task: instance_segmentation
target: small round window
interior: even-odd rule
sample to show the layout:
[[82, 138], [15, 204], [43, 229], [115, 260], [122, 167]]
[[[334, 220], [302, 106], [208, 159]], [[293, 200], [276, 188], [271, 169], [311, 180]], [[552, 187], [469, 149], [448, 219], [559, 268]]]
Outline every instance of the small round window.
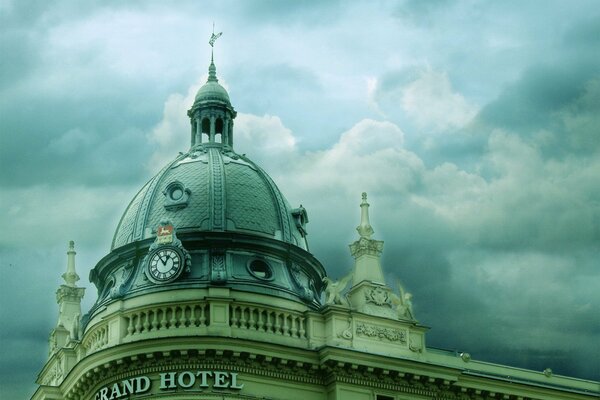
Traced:
[[179, 200], [183, 195], [183, 191], [180, 187], [176, 187], [171, 190], [170, 198], [174, 200]]
[[180, 200], [183, 196], [184, 193], [183, 188], [180, 184], [175, 184], [170, 187], [168, 191], [168, 194], [171, 200], [175, 201]]
[[268, 280], [272, 278], [273, 275], [270, 266], [265, 262], [261, 260], [253, 260], [248, 267], [250, 273], [257, 278], [264, 280]]

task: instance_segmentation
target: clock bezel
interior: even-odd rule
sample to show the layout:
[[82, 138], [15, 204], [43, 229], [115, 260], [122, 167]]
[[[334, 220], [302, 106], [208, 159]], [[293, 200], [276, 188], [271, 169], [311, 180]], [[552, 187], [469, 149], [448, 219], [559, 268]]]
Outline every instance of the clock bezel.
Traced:
[[[163, 284], [172, 282], [178, 278], [181, 274], [184, 268], [186, 260], [182, 251], [178, 248], [174, 246], [161, 246], [148, 254], [148, 260], [146, 264], [146, 275], [150, 281], [156, 284]], [[177, 269], [173, 275], [166, 279], [157, 278], [153, 275], [152, 270], [152, 263], [154, 256], [162, 251], [171, 251], [178, 255], [179, 261], [179, 265]]]

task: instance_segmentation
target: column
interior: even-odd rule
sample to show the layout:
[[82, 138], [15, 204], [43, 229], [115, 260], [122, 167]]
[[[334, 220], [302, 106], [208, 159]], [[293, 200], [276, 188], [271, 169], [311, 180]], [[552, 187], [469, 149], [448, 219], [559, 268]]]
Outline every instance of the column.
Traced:
[[210, 143], [214, 143], [215, 141], [215, 128], [216, 118], [215, 116], [211, 116], [210, 119]]

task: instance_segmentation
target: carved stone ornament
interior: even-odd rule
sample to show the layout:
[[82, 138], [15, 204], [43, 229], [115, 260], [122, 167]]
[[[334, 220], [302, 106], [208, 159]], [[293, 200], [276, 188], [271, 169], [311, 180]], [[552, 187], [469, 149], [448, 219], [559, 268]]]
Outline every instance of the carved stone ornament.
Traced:
[[389, 328], [373, 325], [362, 323], [358, 323], [356, 326], [356, 334], [360, 336], [364, 336], [376, 338], [380, 340], [387, 340], [393, 342], [406, 343], [406, 332], [403, 330]]
[[411, 336], [409, 340], [409, 349], [414, 352], [419, 353], [423, 352], [422, 351], [422, 347], [421, 340], [417, 338], [415, 338]]
[[[156, 238], [154, 242], [150, 247], [147, 254], [142, 262], [145, 267], [144, 271], [145, 277], [156, 284], [167, 283], [178, 278], [182, 272], [189, 273], [192, 261], [189, 252], [183, 246], [181, 242], [177, 237], [175, 227], [168, 221], [162, 221], [156, 229]], [[177, 254], [181, 257], [181, 270], [168, 279], [163, 280], [157, 279], [156, 273], [153, 272], [153, 259], [157, 257], [156, 255], [158, 251], [163, 249], [167, 252], [171, 252]]]
[[340, 333], [338, 333], [338, 337], [349, 340], [353, 338], [352, 329], [352, 318], [348, 318], [348, 327]]
[[391, 300], [389, 296], [388, 292], [380, 287], [376, 287], [372, 289], [365, 292], [365, 297], [366, 301], [374, 303], [379, 306], [386, 305], [391, 305]]
[[350, 245], [351, 255], [355, 258], [359, 257], [366, 254], [376, 256], [380, 256], [383, 250], [384, 242], [365, 238], [366, 237], [362, 237]]
[[347, 300], [342, 297], [342, 293], [352, 278], [353, 274], [352, 272], [338, 281], [333, 281], [327, 277], [322, 278], [325, 285], [325, 304], [330, 304], [347, 305]]
[[211, 282], [221, 284], [227, 282], [227, 274], [225, 262], [226, 259], [225, 254], [218, 253], [212, 255], [211, 260]]
[[314, 291], [312, 290], [313, 284], [312, 280], [300, 267], [293, 263], [290, 269], [292, 277], [294, 282], [299, 289], [301, 298], [305, 300], [311, 302], [314, 298]]
[[134, 264], [132, 260], [129, 260], [119, 266], [119, 269], [116, 271], [121, 271], [120, 278], [116, 272], [113, 277], [115, 283], [113, 287], [109, 293], [110, 297], [115, 299], [123, 297], [127, 291], [127, 287], [130, 283], [134, 275], [133, 273], [134, 267], [133, 269]]
[[64, 300], [71, 301], [76, 301], [82, 298], [85, 290], [84, 288], [74, 287], [69, 286], [65, 285], [61, 285], [59, 289], [56, 294], [57, 303]]

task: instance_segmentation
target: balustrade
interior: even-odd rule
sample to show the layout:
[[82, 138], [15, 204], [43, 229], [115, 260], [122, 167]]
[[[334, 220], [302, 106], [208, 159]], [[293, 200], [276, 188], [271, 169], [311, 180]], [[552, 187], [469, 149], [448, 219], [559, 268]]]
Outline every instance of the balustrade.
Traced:
[[108, 326], [109, 325], [105, 324], [96, 328], [89, 334], [83, 344], [87, 354], [94, 352], [103, 348], [108, 344]]
[[[106, 319], [101, 325], [92, 328], [86, 335], [83, 343], [87, 353], [93, 352], [108, 346], [109, 340], [115, 343], [128, 342], [155, 337], [197, 335], [210, 334], [210, 302], [195, 303], [171, 304], [140, 308], [135, 310], [128, 311], [121, 315]], [[232, 337], [241, 337], [256, 338], [252, 332], [258, 332], [270, 335], [279, 336], [283, 340], [293, 339], [307, 340], [307, 322], [304, 314], [294, 311], [265, 307], [255, 304], [249, 304], [231, 303], [229, 307], [229, 325], [232, 329]], [[109, 322], [112, 330], [109, 336]]]
[[230, 326], [244, 330], [256, 331], [271, 334], [301, 339], [306, 339], [306, 323], [305, 318], [302, 314], [289, 311], [285, 311], [255, 306], [238, 304], [234, 304], [230, 306]]
[[209, 326], [208, 305], [203, 303], [201, 304], [186, 304], [155, 307], [131, 312], [125, 315], [126, 327], [126, 337], [152, 332], [171, 330], [181, 328], [200, 328]]

